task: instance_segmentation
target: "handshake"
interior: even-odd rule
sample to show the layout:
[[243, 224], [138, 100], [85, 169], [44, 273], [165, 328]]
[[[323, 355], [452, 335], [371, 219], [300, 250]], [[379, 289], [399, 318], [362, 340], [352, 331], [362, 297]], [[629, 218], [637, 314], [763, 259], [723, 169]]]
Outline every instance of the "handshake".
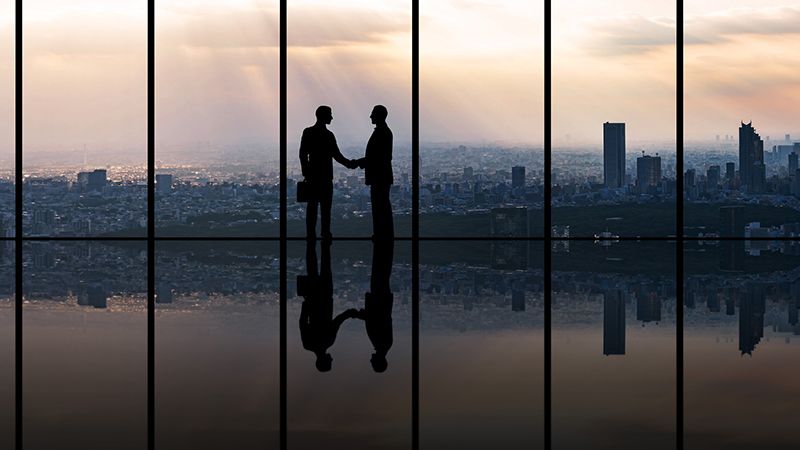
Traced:
[[361, 159], [356, 159], [350, 160], [344, 165], [349, 169], [354, 169], [358, 168], [363, 169], [365, 168], [365, 158], [359, 158]]

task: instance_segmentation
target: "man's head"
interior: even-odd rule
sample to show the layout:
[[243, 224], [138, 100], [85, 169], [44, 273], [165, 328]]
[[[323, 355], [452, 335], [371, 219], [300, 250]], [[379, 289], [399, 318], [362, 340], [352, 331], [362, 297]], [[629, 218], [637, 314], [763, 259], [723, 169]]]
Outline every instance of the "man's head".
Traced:
[[322, 105], [317, 108], [315, 113], [317, 122], [322, 123], [327, 125], [331, 123], [333, 117], [332, 114], [332, 110], [330, 106]]
[[386, 371], [388, 367], [388, 362], [386, 359], [386, 355], [381, 353], [373, 353], [370, 360], [373, 370], [377, 373], [381, 373]]
[[375, 105], [370, 116], [372, 124], [380, 124], [385, 123], [388, 115], [388, 111], [386, 107], [382, 105]]
[[318, 353], [316, 361], [316, 367], [319, 372], [327, 372], [331, 370], [332, 366], [332, 359], [333, 359], [331, 355], [327, 353]]

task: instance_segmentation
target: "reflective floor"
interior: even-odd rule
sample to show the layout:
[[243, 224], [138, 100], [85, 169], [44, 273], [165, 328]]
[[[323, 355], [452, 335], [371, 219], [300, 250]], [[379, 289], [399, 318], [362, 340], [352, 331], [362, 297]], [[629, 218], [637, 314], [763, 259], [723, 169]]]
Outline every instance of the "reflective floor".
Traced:
[[[676, 423], [683, 413], [686, 449], [794, 448], [800, 373], [800, 244], [766, 242], [686, 243], [684, 250], [684, 411], [677, 411], [675, 242], [555, 242], [552, 259], [552, 446], [557, 449], [671, 449], [677, 447]], [[542, 448], [545, 430], [544, 267], [542, 242], [424, 241], [420, 243], [419, 284], [419, 446], [426, 449]], [[413, 446], [412, 290], [411, 242], [338, 241], [328, 245], [290, 241], [287, 262], [287, 430], [290, 449], [407, 449]], [[228, 241], [157, 242], [156, 250], [156, 446], [163, 449], [280, 448], [280, 288], [278, 244]], [[24, 448], [37, 449], [144, 449], [147, 435], [146, 248], [137, 242], [26, 242], [24, 249]], [[0, 257], [0, 447], [12, 448], [14, 411], [13, 247], [5, 245]]]

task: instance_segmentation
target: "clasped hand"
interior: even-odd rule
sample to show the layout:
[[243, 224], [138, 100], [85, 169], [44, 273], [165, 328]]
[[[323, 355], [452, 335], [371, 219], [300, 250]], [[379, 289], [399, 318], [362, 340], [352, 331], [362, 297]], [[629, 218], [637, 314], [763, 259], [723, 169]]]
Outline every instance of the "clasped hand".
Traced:
[[363, 169], [364, 167], [363, 163], [363, 159], [355, 159], [353, 160], [349, 160], [349, 161], [346, 165], [347, 168], [352, 169], [360, 168]]

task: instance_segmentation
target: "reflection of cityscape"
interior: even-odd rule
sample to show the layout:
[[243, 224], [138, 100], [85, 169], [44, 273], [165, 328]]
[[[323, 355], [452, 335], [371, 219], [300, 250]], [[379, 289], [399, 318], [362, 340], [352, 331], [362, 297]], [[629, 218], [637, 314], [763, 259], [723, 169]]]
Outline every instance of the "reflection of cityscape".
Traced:
[[102, 309], [144, 311], [146, 296], [146, 252], [143, 244], [131, 244], [107, 245], [86, 242], [68, 243], [28, 242], [24, 248], [23, 292], [25, 301], [37, 305], [57, 303], [62, 305]]
[[[699, 246], [687, 254], [688, 274], [685, 281], [686, 326], [709, 328], [738, 326], [739, 351], [751, 354], [765, 336], [765, 328], [786, 336], [800, 335], [800, 269], [790, 252], [750, 252], [743, 241], [724, 246]], [[420, 294], [424, 329], [466, 330], [467, 326], [478, 329], [537, 328], [543, 326], [543, 286], [540, 244], [521, 245], [511, 242], [495, 242], [480, 254], [443, 262], [423, 262], [420, 267]], [[593, 326], [603, 323], [603, 353], [610, 356], [626, 354], [626, 326], [675, 326], [675, 281], [657, 268], [641, 266], [639, 271], [622, 272], [565, 254], [552, 274], [554, 323], [570, 326]], [[95, 309], [140, 311], [144, 308], [146, 252], [140, 243], [30, 242], [25, 244], [25, 299], [38, 305], [55, 304]], [[165, 244], [157, 250], [157, 302], [162, 310], [216, 309], [246, 311], [251, 307], [263, 304], [277, 305], [279, 285], [277, 248], [266, 244], [261, 247], [194, 242], [186, 244]], [[361, 303], [369, 287], [369, 248], [338, 244], [332, 249], [336, 308], [344, 309]], [[410, 310], [411, 267], [402, 257], [393, 264], [392, 281], [396, 310]], [[0, 285], [0, 296], [10, 297], [12, 291], [13, 253], [4, 244], [0, 259], [7, 283]], [[300, 254], [289, 258], [289, 278], [304, 273], [305, 260]], [[584, 257], [596, 252], [607, 261], [614, 261], [614, 249], [591, 244]], [[435, 254], [449, 251], [446, 244], [428, 244], [422, 250]], [[292, 282], [288, 284], [290, 304], [298, 299]], [[712, 253], [713, 268], [703, 258], [704, 252]], [[767, 270], [745, 270], [754, 263]], [[406, 314], [397, 316], [400, 322], [409, 320]], [[633, 244], [631, 252], [641, 251]]]
[[583, 327], [592, 327], [602, 321], [602, 354], [607, 355], [626, 355], [626, 338], [627, 316], [633, 317], [643, 328], [648, 325], [659, 326], [663, 323], [673, 328], [675, 320], [675, 279], [661, 275], [598, 273], [563, 271], [554, 271], [553, 276], [553, 320], [556, 326]]
[[738, 313], [738, 349], [743, 354], [751, 354], [764, 337], [765, 326], [777, 334], [784, 334], [788, 343], [790, 335], [800, 335], [800, 327], [798, 323], [798, 308], [800, 308], [800, 267], [788, 272], [775, 272], [759, 276], [749, 276], [743, 275], [687, 276], [684, 301], [687, 309], [687, 327], [698, 326], [707, 327], [717, 324], [730, 326]]

